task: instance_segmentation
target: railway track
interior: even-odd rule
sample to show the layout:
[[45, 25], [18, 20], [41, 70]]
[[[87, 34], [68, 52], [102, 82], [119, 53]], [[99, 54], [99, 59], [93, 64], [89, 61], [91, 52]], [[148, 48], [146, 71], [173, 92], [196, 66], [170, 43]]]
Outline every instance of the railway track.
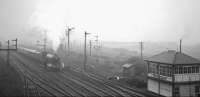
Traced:
[[[146, 95], [140, 95], [145, 93], [142, 93], [129, 87], [125, 86], [115, 82], [110, 82], [110, 81], [100, 77], [98, 77], [95, 75], [91, 73], [83, 72], [81, 73], [79, 74], [79, 75], [77, 75], [75, 76], [80, 76], [80, 75], [81, 74], [82, 74], [82, 76], [88, 76], [86, 77], [87, 79], [85, 80], [93, 80], [93, 82], [96, 82], [94, 84], [98, 82], [98, 83], [103, 84], [109, 88], [110, 89], [116, 92], [116, 93], [121, 92], [124, 94], [120, 96], [129, 97], [143, 97]], [[77, 73], [82, 71], [75, 70], [77, 71], [73, 71], [75, 72], [71, 74], [73, 74], [77, 72]]]
[[85, 87], [91, 88], [89, 89], [91, 90], [95, 93], [100, 96], [108, 96], [112, 97], [112, 95], [107, 95], [109, 94], [105, 92], [105, 89], [104, 91], [100, 88], [96, 86], [95, 85], [88, 82], [86, 82], [80, 79], [75, 78], [74, 76], [65, 74], [60, 74], [63, 76], [68, 76], [64, 78], [67, 80], [70, 80], [76, 83], [77, 84], [79, 84]]
[[114, 87], [116, 89], [120, 90], [124, 92], [132, 97], [134, 96], [135, 97], [145, 97], [145, 95], [141, 95], [141, 94], [145, 94], [140, 92], [140, 91], [132, 89], [132, 88], [119, 84], [121, 83], [112, 82], [108, 80], [98, 77], [95, 75], [91, 73], [86, 73], [86, 75], [92, 79], [95, 79], [97, 81], [104, 82], [105, 85], [106, 83], [106, 85]]
[[28, 96], [26, 97], [32, 96], [36, 96], [41, 97], [40, 92], [40, 90], [39, 92], [37, 88], [28, 78], [24, 77], [24, 96]]
[[24, 95], [25, 97], [36, 96], [41, 97], [41, 94], [45, 95], [44, 94], [46, 95], [44, 96], [55, 96], [55, 95], [51, 93], [51, 92], [44, 88], [38, 83], [33, 80], [30, 76], [29, 74], [28, 76], [28, 72], [27, 72], [20, 67], [18, 65], [17, 68], [18, 72], [22, 74], [24, 79]]
[[[98, 93], [100, 94], [102, 93], [108, 95], [109, 96], [126, 96], [124, 97], [132, 96], [136, 96], [140, 97], [144, 96], [142, 95], [139, 93], [137, 92], [140, 92], [133, 89], [120, 84], [113, 84], [113, 82], [108, 81], [104, 81], [106, 80], [99, 78], [95, 78], [97, 77], [92, 75], [86, 74], [88, 77], [84, 77], [87, 78], [84, 80], [79, 78], [83, 78], [83, 76], [80, 76], [80, 74], [75, 74], [75, 75], [72, 73], [70, 74], [75, 76], [71, 76], [67, 73], [65, 73], [65, 75], [68, 74], [68, 76], [66, 76], [71, 78], [69, 79], [68, 77], [68, 80], [74, 80], [72, 81], [77, 83], [78, 84], [82, 84], [80, 83], [86, 84], [86, 85], [91, 87], [96, 90], [100, 91], [101, 93]], [[101, 89], [102, 87], [100, 88], [94, 85], [95, 84], [97, 84], [97, 82], [101, 85], [99, 85], [100, 87], [103, 83], [105, 87], [106, 86], [106, 88], [104, 87], [105, 88]], [[66, 84], [64, 85], [69, 86], [71, 85], [67, 85]], [[107, 92], [106, 90], [107, 88]], [[94, 80], [91, 80], [92, 79]]]
[[102, 84], [100, 84], [97, 82], [92, 81], [92, 80], [87, 78], [86, 76], [82, 76], [78, 74], [72, 73], [65, 73], [66, 76], [67, 74], [68, 79], [72, 79], [77, 80], [81, 83], [83, 83], [87, 85], [88, 86], [89, 86], [98, 91], [102, 93], [101, 94], [102, 96], [117, 97], [127, 97], [127, 95], [124, 95], [119, 92], [117, 92], [112, 89], [109, 88], [111, 87], [108, 87]]
[[[15, 59], [18, 60], [20, 67], [23, 71], [24, 69], [28, 75], [32, 79], [27, 81], [29, 83], [33, 81], [36, 86], [40, 88], [37, 88], [33, 89], [34, 93], [38, 95], [40, 97], [40, 96], [46, 94], [42, 92], [41, 93], [36, 91], [43, 91], [47, 92], [48, 95], [53, 96], [66, 96], [85, 97], [91, 96], [100, 97], [104, 96], [115, 97], [142, 97], [144, 96], [134, 90], [128, 89], [130, 88], [123, 87], [117, 84], [113, 84], [112, 82], [106, 81], [103, 79], [99, 78], [94, 75], [87, 73], [82, 74], [75, 71], [71, 72], [65, 72], [67, 71], [59, 72], [49, 72], [45, 69], [41, 63], [36, 66], [35, 66], [32, 64], [24, 64], [29, 62], [22, 62], [22, 59], [17, 58], [17, 56], [15, 56]], [[25, 58], [30, 60], [32, 59], [30, 56], [28, 57]]]
[[57, 88], [54, 88], [57, 86], [50, 84], [52, 83], [48, 83], [50, 82], [44, 78], [43, 77], [43, 76], [35, 74], [33, 74], [33, 71], [31, 72], [30, 68], [26, 67], [28, 66], [19, 60], [20, 59], [15, 58], [19, 63], [15, 66], [18, 66], [17, 69], [20, 73], [21, 71], [21, 74], [25, 75], [25, 78], [32, 82], [32, 83], [40, 88], [40, 91], [44, 91], [46, 92], [41, 94], [46, 94], [41, 96], [50, 96], [54, 97], [59, 96], [69, 96], [71, 95], [66, 95], [66, 93]]
[[[46, 82], [55, 84], [58, 88], [59, 87], [60, 90], [65, 91], [61, 94], [65, 94], [64, 93], [66, 94], [62, 96], [71, 96], [82, 97], [93, 96], [98, 97], [101, 95], [96, 94], [85, 87], [81, 86], [78, 84], [72, 81], [68, 82], [70, 81], [66, 82], [66, 80], [64, 81], [62, 81], [60, 77], [56, 77], [59, 76], [54, 72], [48, 72], [43, 68], [43, 72], [42, 69], [41, 70], [42, 66], [38, 66], [41, 68], [36, 68], [34, 67], [31, 68], [26, 65], [27, 64], [22, 63], [20, 64], [24, 64], [24, 65], [26, 68], [27, 69], [32, 72], [37, 72], [37, 76], [41, 78], [39, 79], [44, 78], [42, 79], [46, 81]], [[35, 69], [33, 68], [37, 69], [37, 71], [33, 71], [29, 69]], [[68, 93], [70, 90], [70, 93], [74, 92], [73, 95]], [[82, 89], [79, 91], [77, 91], [79, 87], [80, 88]], [[51, 75], [52, 78], [46, 76], [49, 75]], [[44, 73], [48, 74], [46, 75], [44, 75]], [[40, 71], [38, 71], [38, 69], [40, 69]], [[43, 75], [41, 75], [42, 73]], [[73, 88], [72, 86], [73, 84]], [[50, 80], [47, 80], [48, 79]], [[69, 91], [66, 91], [67, 90]], [[81, 92], [83, 93], [80, 93]]]
[[[24, 88], [23, 93], [24, 91], [23, 96], [29, 97], [32, 96], [42, 97], [40, 95], [41, 92], [39, 92], [38, 87], [29, 79], [31, 78], [28, 78], [26, 74], [21, 70], [22, 69], [18, 67], [18, 66], [14, 67], [18, 69], [16, 69], [18, 73], [19, 72], [21, 74], [20, 78], [21, 78], [24, 84], [23, 87]], [[7, 55], [3, 55], [1, 54], [0, 58], [5, 61], [6, 60], [5, 57], [2, 57]]]
[[[73, 80], [73, 81], [68, 79], [68, 80], [63, 81], [60, 79], [64, 76], [60, 76], [58, 77], [57, 73], [51, 72], [50, 71], [48, 75], [51, 75], [54, 79], [53, 78], [54, 82], [61, 84], [62, 84], [63, 88], [65, 85], [65, 89], [68, 88], [70, 88], [67, 90], [71, 92], [70, 93], [74, 94], [70, 96], [78, 96], [82, 97], [91, 96], [95, 96], [99, 97], [100, 95], [96, 93], [89, 88], [84, 84], [81, 84], [76, 81], [77, 80]], [[45, 69], [41, 67], [43, 66], [38, 66], [43, 69]], [[41, 74], [45, 72], [41, 72], [40, 74]], [[47, 73], [46, 71], [45, 73]], [[72, 86], [73, 84], [73, 88]]]
[[[60, 78], [61, 76], [62, 80], [60, 80], [60, 83], [64, 83], [62, 84], [64, 85], [71, 88], [71, 91], [72, 89], [75, 93], [79, 94], [80, 97], [85, 97], [89, 96], [92, 97], [90, 96], [94, 97], [98, 97], [102, 96], [96, 93], [90, 89], [89, 90], [88, 86], [86, 86], [77, 82], [77, 81], [71, 79], [67, 79], [60, 75], [52, 75]], [[65, 74], [64, 76], [66, 76]]]
[[[108, 85], [104, 82], [100, 81], [97, 79], [91, 78], [87, 76], [88, 77], [84, 77], [86, 78], [85, 81], [89, 81], [91, 83], [95, 84], [99, 84], [99, 86], [102, 85], [104, 85], [105, 89], [106, 87], [108, 91], [106, 91], [113, 94], [113, 96], [127, 97], [131, 97], [133, 95], [126, 94], [124, 90], [123, 92], [121, 89], [114, 88], [113, 86], [115, 85]], [[72, 74], [77, 74], [74, 76], [81, 76], [81, 75], [80, 75], [75, 72]], [[82, 76], [86, 76], [87, 75], [83, 75]]]
[[[104, 89], [102, 89], [94, 85], [94, 81], [93, 84], [91, 84], [86, 81], [84, 81], [78, 78], [79, 77], [81, 76], [75, 77], [73, 77], [78, 75], [75, 75], [71, 74], [74, 76], [71, 76], [71, 77], [68, 75], [67, 76], [66, 78], [66, 73], [65, 74], [64, 76], [62, 72], [61, 75], [63, 75], [58, 77], [57, 73], [55, 76], [54, 73], [52, 73], [51, 76], [53, 76], [54, 75], [54, 81], [55, 79], [57, 83], [61, 83], [65, 86], [69, 88], [71, 89], [69, 90], [73, 90], [73, 92], [76, 92], [72, 95], [76, 94], [76, 96], [82, 96], [80, 97], [85, 96], [83, 97], [88, 96], [107, 96], [114, 97], [118, 96], [123, 97], [125, 96], [126, 97], [128, 96], [121, 93], [113, 88], [109, 87], [104, 87]], [[65, 82], [64, 82], [61, 80], [56, 80], [60, 78], [59, 77], [65, 78]], [[44, 73], [45, 72], [41, 72], [40, 74]], [[97, 86], [99, 86], [103, 85], [101, 84], [99, 85]], [[70, 77], [71, 78], [67, 78], [68, 77]], [[72, 84], [73, 86], [73, 87], [71, 86]], [[40, 67], [42, 68], [41, 65]], [[72, 91], [70, 92], [72, 93]]]

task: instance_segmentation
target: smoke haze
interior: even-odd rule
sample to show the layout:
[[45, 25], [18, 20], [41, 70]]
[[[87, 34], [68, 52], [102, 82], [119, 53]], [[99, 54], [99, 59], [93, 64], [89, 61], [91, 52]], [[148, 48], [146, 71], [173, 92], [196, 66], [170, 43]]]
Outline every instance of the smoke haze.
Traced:
[[[163, 41], [178, 42], [179, 38], [183, 38], [184, 44], [195, 44], [199, 43], [200, 29], [200, 5], [199, 7], [200, 1], [198, 0], [0, 0], [0, 13], [1, 11], [0, 20], [0, 27], [1, 39], [21, 37], [23, 36], [28, 40], [30, 36], [24, 36], [27, 35], [32, 35], [40, 33], [43, 35], [46, 30], [48, 39], [53, 42], [53, 48], [56, 49], [60, 43], [60, 39], [65, 36], [65, 32], [66, 26], [73, 26], [77, 29], [72, 33], [72, 38], [82, 41], [84, 30], [94, 35], [98, 33], [103, 41], [121, 41], [125, 42], [136, 41]], [[38, 27], [44, 30], [36, 32], [29, 31], [35, 27]], [[35, 35], [38, 39], [44, 37], [39, 34], [41, 36]], [[32, 39], [33, 43], [37, 40], [33, 40]], [[28, 33], [34, 33], [32, 34], [26, 34]]]

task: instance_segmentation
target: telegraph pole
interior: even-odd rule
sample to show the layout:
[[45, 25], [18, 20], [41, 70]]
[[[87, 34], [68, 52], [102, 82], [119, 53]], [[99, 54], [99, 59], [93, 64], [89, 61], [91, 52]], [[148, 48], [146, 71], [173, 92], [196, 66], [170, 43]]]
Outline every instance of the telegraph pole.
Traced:
[[84, 49], [84, 71], [86, 71], [87, 58], [87, 45], [86, 47], [87, 41], [87, 35], [91, 33], [87, 33], [85, 30], [85, 34], [84, 32], [85, 36], [85, 40]]
[[70, 33], [74, 28], [75, 27], [70, 28], [68, 27], [66, 31], [66, 35], [68, 38], [68, 55], [70, 55]]
[[10, 47], [9, 48], [10, 43], [8, 39], [7, 44], [8, 42], [7, 46], [7, 50], [8, 48], [7, 53], [7, 64], [10, 65], [9, 58], [10, 60], [10, 49], [9, 51]]
[[70, 29], [68, 27], [68, 55], [70, 55]]
[[99, 64], [99, 58], [101, 55], [100, 56], [101, 52], [100, 54], [101, 45], [99, 40], [99, 36], [98, 35], [94, 36], [96, 37], [96, 41], [95, 39], [96, 43], [95, 47], [97, 56], [96, 60], [96, 64]]
[[98, 61], [99, 53], [98, 52], [100, 47], [98, 43], [99, 39], [99, 36], [98, 35], [94, 36], [96, 37], [96, 41], [95, 39], [96, 44], [95, 46], [97, 57], [96, 62], [98, 65], [99, 59]]
[[143, 58], [143, 42], [141, 40], [140, 45], [140, 54], [142, 60]]
[[36, 46], [41, 46], [43, 48], [43, 52], [42, 55], [45, 56], [46, 56], [47, 52], [47, 38], [46, 31], [45, 29], [45, 34], [43, 39], [41, 40], [44, 42], [40, 43], [39, 42], [41, 41], [37, 40], [36, 42], [37, 42]]
[[90, 39], [90, 55], [91, 57], [92, 49], [92, 41]]
[[46, 56], [47, 54], [47, 33], [45, 29], [44, 31], [44, 39], [42, 39], [43, 41], [40, 45], [39, 42], [41, 41], [37, 41], [37, 42], [36, 46], [40, 46], [43, 47], [43, 51], [42, 55], [45, 60], [44, 61], [44, 65], [46, 69], [47, 64], [46, 66], [47, 60]]
[[43, 46], [44, 50], [45, 54], [46, 53], [46, 49], [47, 41], [47, 34], [45, 30], [44, 44]]
[[94, 41], [98, 42], [99, 35], [98, 37], [98, 35], [94, 36], [96, 37], [96, 40]]

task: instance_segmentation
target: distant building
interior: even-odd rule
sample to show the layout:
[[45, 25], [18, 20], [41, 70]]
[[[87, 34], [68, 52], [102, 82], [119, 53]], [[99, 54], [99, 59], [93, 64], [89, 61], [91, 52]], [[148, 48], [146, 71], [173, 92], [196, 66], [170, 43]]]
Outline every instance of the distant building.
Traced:
[[135, 72], [135, 66], [132, 64], [124, 64], [123, 66], [122, 64], [123, 72], [123, 77], [130, 77], [134, 76]]
[[175, 96], [182, 97], [200, 97], [200, 61], [194, 58], [183, 53], [178, 52], [171, 50], [169, 50], [156, 55], [151, 57], [146, 60], [148, 65], [147, 80], [148, 86], [148, 91], [149, 91], [165, 96], [170, 96], [177, 97]]

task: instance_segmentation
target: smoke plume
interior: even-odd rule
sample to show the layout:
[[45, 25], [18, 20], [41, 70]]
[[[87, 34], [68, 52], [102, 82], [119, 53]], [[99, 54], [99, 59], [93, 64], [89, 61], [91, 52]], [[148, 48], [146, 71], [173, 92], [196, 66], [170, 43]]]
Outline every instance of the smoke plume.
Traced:
[[31, 17], [30, 16], [30, 21], [29, 23], [31, 27], [38, 27], [42, 29], [43, 29], [42, 34], [47, 36], [47, 39], [52, 42], [52, 49], [56, 51], [58, 47], [59, 46], [61, 41], [60, 41], [65, 35], [65, 28], [67, 24], [67, 13], [66, 9], [67, 9], [63, 3], [63, 0], [41, 0], [36, 7], [36, 8]]

